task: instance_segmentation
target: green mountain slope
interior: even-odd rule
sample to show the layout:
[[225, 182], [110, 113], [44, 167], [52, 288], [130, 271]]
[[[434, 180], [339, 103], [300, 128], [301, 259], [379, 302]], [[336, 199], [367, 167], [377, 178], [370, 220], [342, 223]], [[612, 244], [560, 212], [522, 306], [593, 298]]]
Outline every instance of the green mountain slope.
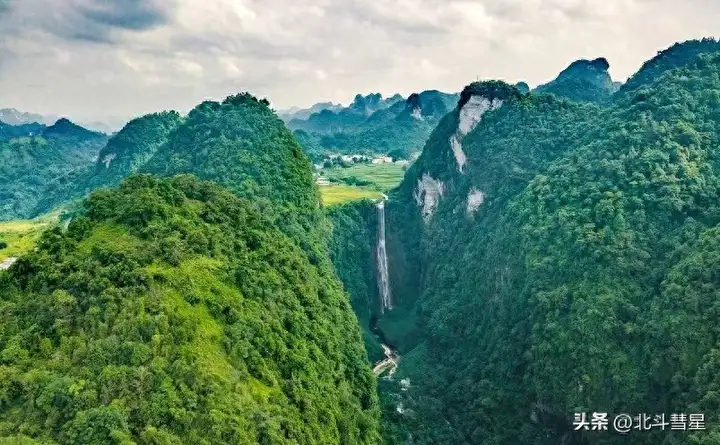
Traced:
[[0, 386], [0, 440], [12, 443], [104, 444], [108, 443], [299, 444], [377, 444], [377, 406], [373, 378], [367, 364], [357, 324], [341, 288], [327, 262], [320, 263], [274, 225], [271, 206], [238, 197], [217, 186], [184, 175], [167, 180], [138, 175], [124, 182], [119, 189], [97, 192], [86, 202], [87, 216], [74, 219], [65, 234], [56, 228], [43, 236], [38, 251], [23, 258], [7, 273], [0, 273], [0, 372], [3, 377]]
[[45, 126], [37, 123], [32, 124], [12, 125], [0, 122], [0, 141], [8, 141], [14, 138], [25, 137], [29, 137], [41, 133]]
[[64, 202], [81, 197], [98, 188], [115, 186], [124, 178], [134, 172], [150, 173], [161, 176], [171, 176], [183, 173], [191, 173], [202, 179], [211, 180], [230, 189], [238, 195], [282, 202], [289, 213], [314, 213], [320, 199], [309, 168], [310, 162], [292, 135], [265, 102], [260, 101], [247, 93], [227, 98], [224, 102], [204, 102], [191, 111], [186, 118], [182, 118], [175, 112], [166, 112], [148, 115], [130, 122], [102, 149], [95, 165], [62, 177], [48, 187], [35, 213], [47, 211]]
[[48, 127], [29, 126], [15, 127], [14, 132], [21, 131], [27, 133], [4, 139], [0, 138], [0, 181], [3, 185], [0, 195], [0, 219], [26, 218], [36, 216], [34, 209], [48, 183], [75, 170], [82, 169], [93, 164], [100, 150], [107, 143], [107, 136], [87, 130], [72, 123], [66, 119], [59, 119], [55, 125]]
[[711, 38], [705, 38], [700, 40], [693, 40], [677, 43], [666, 49], [658, 52], [656, 56], [644, 63], [640, 70], [628, 80], [626, 84], [620, 89], [623, 91], [631, 91], [639, 86], [646, 85], [664, 73], [675, 68], [681, 67], [693, 62], [699, 54], [720, 51], [720, 43], [717, 39]]
[[122, 180], [139, 169], [151, 158], [158, 148], [168, 142], [171, 132], [183, 121], [178, 113], [171, 111], [146, 115], [132, 120], [116, 134], [111, 137], [107, 143], [100, 151], [95, 163], [60, 176], [45, 186], [34, 209], [33, 214], [42, 214], [50, 211], [64, 203], [85, 197], [92, 191], [100, 188], [117, 186]]
[[192, 110], [170, 140], [158, 150], [139, 171], [161, 175], [172, 175], [182, 173], [192, 173], [203, 179], [213, 180], [241, 196], [271, 199], [301, 209], [311, 209], [317, 206], [319, 196], [312, 177], [309, 160], [283, 123], [266, 104], [247, 94], [228, 97], [223, 103], [205, 102]]
[[574, 412], [643, 413], [705, 412], [711, 433], [656, 431], [632, 435], [632, 443], [714, 443], [720, 413], [713, 401], [716, 388], [717, 324], [711, 309], [717, 290], [715, 237], [720, 220], [719, 123], [720, 52], [697, 56], [639, 86], [636, 92], [617, 96], [603, 108], [543, 95], [524, 96], [496, 83], [475, 85], [466, 104], [443, 119], [388, 206], [388, 248], [393, 295], [399, 309], [379, 322], [403, 357], [397, 379], [410, 378], [410, 389], [388, 388], [383, 397], [390, 408], [390, 442], [474, 444], [612, 444], [629, 443], [620, 435], [573, 432]]

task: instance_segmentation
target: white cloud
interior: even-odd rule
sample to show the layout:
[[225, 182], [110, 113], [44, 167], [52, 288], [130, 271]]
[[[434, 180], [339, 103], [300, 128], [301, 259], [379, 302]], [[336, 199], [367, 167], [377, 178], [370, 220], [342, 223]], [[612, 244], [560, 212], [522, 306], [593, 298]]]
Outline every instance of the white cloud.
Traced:
[[477, 77], [528, 81], [532, 86], [549, 80], [573, 60], [603, 56], [609, 59], [614, 76], [623, 80], [657, 52], [676, 41], [716, 34], [720, 13], [720, 3], [713, 0], [545, 0], [295, 0], [125, 0], [123, 9], [99, 0], [21, 0], [0, 11], [0, 104], [37, 112], [68, 115], [79, 120], [101, 120], [111, 115], [128, 116], [169, 108], [185, 111], [205, 98], [218, 98], [244, 90], [270, 98], [275, 106], [306, 105], [323, 100], [346, 102], [357, 93], [407, 94], [424, 89], [458, 90]]

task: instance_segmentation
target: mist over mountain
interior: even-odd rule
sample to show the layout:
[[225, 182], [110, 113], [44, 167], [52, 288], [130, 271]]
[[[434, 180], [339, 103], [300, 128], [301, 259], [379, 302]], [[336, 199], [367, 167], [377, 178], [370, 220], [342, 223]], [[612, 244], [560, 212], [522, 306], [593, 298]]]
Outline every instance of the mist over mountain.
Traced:
[[0, 110], [0, 122], [15, 126], [20, 125], [37, 123], [38, 124], [51, 125], [58, 120], [58, 116], [45, 116], [31, 113], [23, 112], [13, 108], [4, 108]]

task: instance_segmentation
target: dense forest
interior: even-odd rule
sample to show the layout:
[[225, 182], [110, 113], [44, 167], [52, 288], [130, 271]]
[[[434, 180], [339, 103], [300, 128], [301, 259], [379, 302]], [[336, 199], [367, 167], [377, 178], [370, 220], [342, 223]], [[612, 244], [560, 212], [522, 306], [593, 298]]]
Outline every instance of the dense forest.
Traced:
[[[92, 193], [65, 231], [59, 227], [44, 233], [35, 252], [22, 257], [7, 273], [0, 272], [0, 373], [0, 441], [15, 443], [102, 444], [108, 443], [169, 444], [376, 444], [379, 440], [379, 413], [375, 382], [350, 303], [329, 259], [329, 230], [310, 171], [310, 160], [265, 102], [243, 93], [220, 102], [203, 102], [182, 121], [174, 114], [159, 114], [129, 125], [126, 131], [146, 129], [144, 138], [118, 134], [109, 145], [116, 156], [108, 164], [122, 160], [122, 170], [153, 172], [130, 177], [119, 186]], [[143, 124], [151, 120], [161, 127], [151, 131]], [[127, 140], [136, 149], [150, 152], [130, 154]], [[214, 181], [206, 183], [187, 173]]]
[[[68, 222], [46, 230], [35, 247], [0, 276], [0, 444], [152, 444], [619, 445], [708, 445], [720, 443], [720, 318], [720, 41], [706, 39], [675, 44], [647, 62], [622, 86], [611, 80], [607, 59], [573, 61], [556, 79], [535, 89], [498, 81], [473, 82], [455, 96], [430, 90], [407, 98], [358, 95], [348, 108], [327, 104], [277, 117], [266, 100], [244, 93], [199, 104], [185, 116], [169, 111], [140, 116], [111, 137], [88, 131], [63, 118], [54, 125], [0, 125], [0, 219], [34, 217], [63, 207]], [[390, 191], [380, 220], [376, 201], [365, 200], [324, 208], [310, 164], [329, 153], [394, 153], [401, 158], [423, 149], [398, 188]], [[645, 414], [704, 413], [707, 431], [575, 431], [574, 413]], [[378, 285], [378, 227], [385, 227], [392, 308], [382, 306]], [[398, 357], [394, 374], [375, 377], [370, 365], [388, 357], [388, 349]]]
[[0, 220], [35, 216], [35, 207], [44, 194], [47, 184], [78, 169], [86, 168], [94, 163], [100, 151], [109, 139], [104, 134], [93, 132], [76, 125], [66, 119], [59, 119], [55, 125], [48, 127], [37, 124], [14, 126], [0, 123], [0, 182], [3, 186], [0, 190]]
[[[379, 325], [403, 356], [396, 379], [410, 379], [411, 387], [403, 393], [396, 385], [385, 390], [404, 407], [388, 414], [389, 443], [437, 444], [558, 443], [627, 444], [628, 437], [593, 431], [574, 432], [572, 414], [584, 412], [633, 413], [705, 413], [709, 432], [631, 432], [633, 444], [717, 443], [720, 414], [717, 403], [718, 324], [713, 307], [718, 297], [717, 231], [720, 220], [720, 166], [717, 149], [720, 139], [720, 44], [712, 39], [675, 45], [646, 64], [630, 83], [599, 106], [546, 93], [521, 94], [493, 83], [475, 84], [466, 89], [471, 98], [443, 119], [389, 203], [388, 241], [393, 292], [400, 308]], [[478, 124], [462, 138], [455, 139], [471, 114]]]

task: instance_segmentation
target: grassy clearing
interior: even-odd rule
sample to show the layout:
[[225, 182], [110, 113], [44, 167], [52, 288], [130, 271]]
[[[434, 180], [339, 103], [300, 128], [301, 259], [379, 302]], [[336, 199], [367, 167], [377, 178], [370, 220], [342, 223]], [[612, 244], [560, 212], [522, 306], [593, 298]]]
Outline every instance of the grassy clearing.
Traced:
[[405, 167], [397, 164], [360, 164], [345, 168], [339, 167], [322, 170], [321, 175], [329, 179], [333, 179], [342, 180], [353, 176], [360, 180], [370, 182], [377, 186], [378, 190], [385, 192], [399, 185], [403, 178], [405, 171]]
[[367, 198], [372, 199], [382, 199], [382, 193], [376, 190], [361, 187], [344, 185], [331, 185], [329, 186], [321, 186], [320, 189], [324, 205], [329, 206], [340, 204], [351, 201], [363, 199]]
[[0, 222], [0, 240], [4, 241], [7, 245], [5, 249], [0, 249], [0, 261], [13, 257], [17, 257], [32, 250], [38, 238], [45, 229], [58, 221], [59, 214], [55, 213], [50, 215], [45, 216], [32, 220], [17, 220]]

